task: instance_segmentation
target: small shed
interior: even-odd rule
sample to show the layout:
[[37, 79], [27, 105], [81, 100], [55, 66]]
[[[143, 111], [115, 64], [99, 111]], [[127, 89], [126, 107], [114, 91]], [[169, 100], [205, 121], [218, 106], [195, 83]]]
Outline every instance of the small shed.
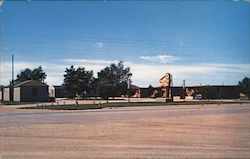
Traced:
[[[48, 86], [45, 84], [41, 82], [34, 80], [28, 80], [14, 85], [14, 89], [13, 100], [19, 102], [41, 102], [48, 101]], [[10, 87], [6, 87], [3, 89], [3, 93], [4, 101], [10, 101]]]
[[10, 91], [9, 87], [4, 87], [2, 90], [2, 100], [5, 101], [10, 101], [10, 93], [9, 89]]
[[4, 100], [3, 99], [3, 87], [0, 87], [0, 101]]

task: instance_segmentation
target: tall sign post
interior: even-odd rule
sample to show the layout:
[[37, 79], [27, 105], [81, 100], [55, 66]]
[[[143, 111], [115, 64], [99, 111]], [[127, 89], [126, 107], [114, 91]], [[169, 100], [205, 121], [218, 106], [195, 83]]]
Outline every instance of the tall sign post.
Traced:
[[170, 73], [166, 73], [166, 75], [162, 77], [159, 81], [160, 83], [161, 88], [162, 86], [162, 91], [164, 92], [163, 97], [166, 98], [166, 102], [173, 101], [173, 98], [171, 90], [171, 86], [173, 85], [173, 80], [171, 79], [173, 79], [171, 74]]

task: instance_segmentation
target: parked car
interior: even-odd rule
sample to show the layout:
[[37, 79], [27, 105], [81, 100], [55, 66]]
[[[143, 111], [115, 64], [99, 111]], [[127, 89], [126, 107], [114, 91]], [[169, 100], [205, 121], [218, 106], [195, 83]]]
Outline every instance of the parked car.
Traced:
[[202, 100], [202, 94], [197, 94], [195, 97], [195, 99], [200, 100]]

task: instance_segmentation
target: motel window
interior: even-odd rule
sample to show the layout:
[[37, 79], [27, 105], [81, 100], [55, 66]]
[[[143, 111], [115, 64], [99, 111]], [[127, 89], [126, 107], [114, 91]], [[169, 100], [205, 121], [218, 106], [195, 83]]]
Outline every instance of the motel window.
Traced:
[[32, 90], [32, 94], [33, 96], [37, 96], [37, 88], [33, 88]]

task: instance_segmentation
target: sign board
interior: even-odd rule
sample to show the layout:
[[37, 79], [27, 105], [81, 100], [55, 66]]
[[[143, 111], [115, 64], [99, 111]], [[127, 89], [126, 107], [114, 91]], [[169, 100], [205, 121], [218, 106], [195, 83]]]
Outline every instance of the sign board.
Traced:
[[170, 87], [172, 84], [172, 75], [170, 73], [166, 73], [166, 75], [162, 77], [159, 81], [161, 87]]

